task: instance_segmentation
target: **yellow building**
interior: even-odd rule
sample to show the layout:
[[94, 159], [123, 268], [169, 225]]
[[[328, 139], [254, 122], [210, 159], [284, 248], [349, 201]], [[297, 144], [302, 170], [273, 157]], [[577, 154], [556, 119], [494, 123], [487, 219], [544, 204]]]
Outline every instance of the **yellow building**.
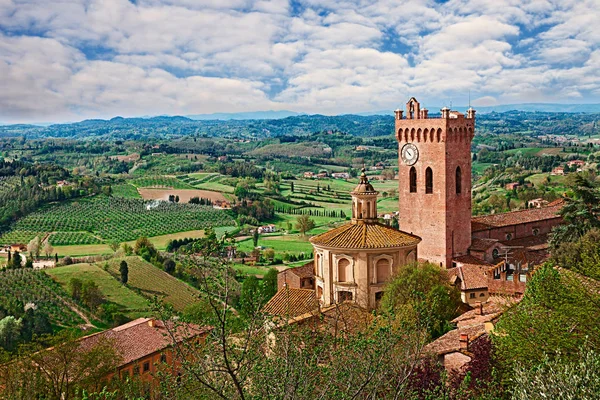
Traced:
[[352, 300], [362, 307], [370, 309], [375, 308], [383, 295], [383, 287], [401, 266], [417, 260], [417, 245], [421, 242], [421, 238], [379, 223], [377, 217], [377, 192], [370, 183], [363, 169], [358, 186], [352, 192], [352, 217], [351, 222], [309, 239], [314, 246], [315, 264], [315, 285], [317, 297], [324, 307], [337, 302]]

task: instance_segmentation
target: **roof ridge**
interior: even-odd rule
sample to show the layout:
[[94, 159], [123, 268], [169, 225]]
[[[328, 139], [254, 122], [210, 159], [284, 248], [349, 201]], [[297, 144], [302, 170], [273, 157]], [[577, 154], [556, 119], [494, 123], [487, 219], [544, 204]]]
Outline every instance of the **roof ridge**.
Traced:
[[560, 205], [563, 205], [561, 204], [555, 204], [555, 205], [537, 208], [533, 208], [518, 210], [509, 211], [501, 213], [497, 213], [481, 215], [472, 217], [471, 220], [477, 220], [482, 218], [512, 214], [520, 213], [525, 212], [540, 212], [543, 210], [547, 210], [552, 208], [556, 208]]

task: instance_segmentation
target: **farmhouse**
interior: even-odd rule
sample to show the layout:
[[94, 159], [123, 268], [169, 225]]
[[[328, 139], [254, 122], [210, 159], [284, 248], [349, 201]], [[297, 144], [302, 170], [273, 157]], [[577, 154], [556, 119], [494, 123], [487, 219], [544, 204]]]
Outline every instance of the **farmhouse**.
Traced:
[[564, 168], [565, 167], [559, 166], [557, 167], [556, 167], [552, 170], [551, 175], [560, 176], [566, 175], [565, 174]]
[[336, 179], [348, 179], [350, 178], [350, 174], [346, 172], [335, 172], [331, 174], [332, 177]]
[[268, 224], [270, 225], [261, 226], [257, 228], [259, 234], [269, 233], [273, 233], [277, 230], [275, 225], [273, 224]]
[[81, 350], [85, 351], [92, 348], [102, 340], [107, 340], [111, 342], [120, 358], [115, 372], [107, 376], [107, 380], [116, 375], [122, 378], [136, 375], [140, 375], [144, 381], [152, 382], [159, 363], [165, 363], [173, 368], [174, 373], [178, 368], [178, 364], [173, 355], [173, 346], [190, 341], [203, 341], [212, 328], [189, 324], [183, 324], [176, 326], [172, 323], [148, 318], [139, 318], [126, 324], [95, 334], [84, 337], [79, 340]]

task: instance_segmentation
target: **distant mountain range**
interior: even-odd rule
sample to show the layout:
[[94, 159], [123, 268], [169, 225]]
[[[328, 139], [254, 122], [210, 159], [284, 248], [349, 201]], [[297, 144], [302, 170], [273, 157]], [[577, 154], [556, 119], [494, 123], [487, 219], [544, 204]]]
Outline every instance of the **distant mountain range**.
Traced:
[[216, 113], [208, 114], [186, 115], [186, 117], [195, 120], [253, 120], [276, 119], [286, 118], [292, 116], [305, 115], [307, 114], [284, 110], [276, 111], [271, 110], [267, 111], [246, 112], [236, 113]]
[[[263, 112], [214, 114], [187, 116], [163, 116], [130, 118], [116, 117], [109, 120], [93, 119], [72, 123], [45, 125], [21, 124], [0, 126], [0, 137], [17, 136], [38, 137], [95, 138], [143, 139], [187, 136], [264, 138], [295, 135], [300, 136], [309, 135], [316, 132], [342, 132], [357, 136], [377, 136], [393, 134], [394, 128], [394, 117], [392, 111], [371, 112], [360, 115], [351, 114], [334, 116], [297, 114], [290, 111], [267, 111]], [[600, 125], [600, 104], [573, 105], [551, 104], [532, 104], [508, 105], [476, 108], [478, 112], [477, 124], [478, 132], [503, 133], [529, 132], [541, 134], [596, 134]], [[432, 117], [439, 116], [439, 109], [432, 107], [429, 112]], [[464, 112], [465, 107], [452, 107]]]

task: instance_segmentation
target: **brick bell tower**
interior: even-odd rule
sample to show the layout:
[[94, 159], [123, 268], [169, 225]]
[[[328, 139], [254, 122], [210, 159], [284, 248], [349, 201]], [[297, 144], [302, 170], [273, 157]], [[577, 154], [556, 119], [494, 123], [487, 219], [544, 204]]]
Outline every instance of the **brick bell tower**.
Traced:
[[453, 257], [466, 255], [471, 242], [471, 141], [474, 136], [475, 120], [475, 110], [469, 108], [467, 115], [445, 108], [441, 109], [441, 118], [428, 118], [428, 110], [420, 108], [419, 102], [413, 97], [407, 102], [405, 118], [402, 110], [395, 110], [395, 129], [399, 147], [399, 229], [414, 234], [423, 238], [418, 250], [419, 258], [451, 268]]

